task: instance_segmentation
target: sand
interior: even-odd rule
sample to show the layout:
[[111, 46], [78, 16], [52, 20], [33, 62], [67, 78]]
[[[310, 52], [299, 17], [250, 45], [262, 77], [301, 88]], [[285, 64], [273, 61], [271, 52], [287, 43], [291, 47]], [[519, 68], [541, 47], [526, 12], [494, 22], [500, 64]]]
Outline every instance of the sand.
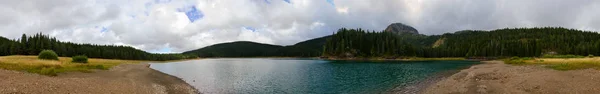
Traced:
[[4, 70], [0, 69], [0, 93], [19, 94], [99, 94], [196, 94], [197, 92], [195, 89], [180, 79], [160, 72], [152, 69], [148, 68], [149, 64], [123, 64], [108, 70], [101, 70], [91, 73], [82, 73], [78, 72], [62, 73], [54, 77], [10, 70]]
[[504, 64], [502, 61], [487, 61], [483, 64], [479, 64], [463, 70], [434, 84], [427, 87], [423, 93], [428, 94], [595, 94], [600, 93], [600, 70], [588, 69], [564, 71], [559, 71], [544, 67], [544, 65], [537, 65], [517, 66]]

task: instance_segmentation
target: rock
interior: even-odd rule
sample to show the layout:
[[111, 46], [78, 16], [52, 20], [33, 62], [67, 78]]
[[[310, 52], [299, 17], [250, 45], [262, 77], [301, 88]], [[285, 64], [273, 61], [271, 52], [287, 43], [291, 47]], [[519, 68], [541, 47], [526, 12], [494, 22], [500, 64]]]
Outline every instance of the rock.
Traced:
[[394, 24], [390, 24], [385, 30], [385, 32], [392, 32], [398, 34], [415, 34], [415, 35], [419, 34], [417, 30], [414, 28], [410, 26], [400, 23], [392, 23]]

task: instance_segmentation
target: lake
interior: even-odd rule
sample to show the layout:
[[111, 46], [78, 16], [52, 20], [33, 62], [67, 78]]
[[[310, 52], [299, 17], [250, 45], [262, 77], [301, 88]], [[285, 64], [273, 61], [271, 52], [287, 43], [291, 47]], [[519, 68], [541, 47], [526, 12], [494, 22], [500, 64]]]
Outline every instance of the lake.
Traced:
[[222, 59], [208, 59], [185, 61], [181, 61], [169, 63], [151, 63], [151, 68], [180, 78], [196, 88], [201, 92], [210, 94], [217, 93], [221, 94], [242, 93], [265, 94], [298, 93], [302, 94], [311, 93], [346, 93], [361, 94], [384, 93], [399, 87], [404, 87], [422, 81], [427, 78], [443, 72], [466, 68], [480, 62], [464, 61], [353, 61], [335, 60], [335, 61], [311, 59], [284, 59], [262, 58], [224, 58]]

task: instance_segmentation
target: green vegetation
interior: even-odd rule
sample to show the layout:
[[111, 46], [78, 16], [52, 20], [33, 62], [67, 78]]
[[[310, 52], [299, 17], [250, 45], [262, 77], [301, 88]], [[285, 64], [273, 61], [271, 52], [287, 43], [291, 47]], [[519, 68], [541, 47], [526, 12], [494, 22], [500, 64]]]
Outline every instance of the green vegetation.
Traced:
[[317, 57], [321, 55], [323, 47], [328, 37], [323, 37], [305, 41], [289, 46], [282, 46], [266, 44], [245, 41], [225, 43], [213, 45], [199, 49], [191, 51], [185, 52], [182, 54], [187, 54], [194, 55], [202, 57]]
[[40, 52], [38, 56], [38, 59], [51, 60], [58, 60], [58, 56], [54, 51], [50, 50], [44, 50]]
[[[585, 56], [575, 55], [551, 55], [547, 54], [542, 56], [544, 58], [585, 58]], [[590, 56], [593, 57], [593, 56], [594, 55]]]
[[24, 34], [20, 40], [11, 40], [1, 37], [0, 38], [0, 56], [13, 55], [36, 55], [45, 49], [55, 51], [58, 56], [66, 57], [70, 57], [78, 55], [85, 55], [92, 58], [118, 59], [135, 60], [150, 60], [157, 61], [176, 60], [185, 59], [196, 58], [198, 57], [193, 55], [173, 54], [154, 54], [150, 53], [130, 47], [124, 46], [99, 45], [85, 44], [79, 44], [67, 42], [61, 42], [57, 40], [46, 35], [41, 34], [37, 34], [32, 36], [28, 36]]
[[72, 62], [77, 63], [88, 63], [88, 57], [83, 55], [78, 55], [80, 56], [76, 56], [72, 57]]
[[[585, 69], [592, 68], [596, 69], [600, 69], [600, 57], [595, 57], [581, 58], [581, 56], [579, 56], [571, 58], [565, 58], [565, 56], [559, 56], [556, 58], [538, 58], [524, 57], [518, 58], [520, 57], [515, 57], [507, 59], [503, 59], [506, 64], [521, 65], [546, 65], [546, 67], [558, 70], [570, 70]], [[570, 55], [567, 57], [571, 57]]]
[[386, 58], [409, 57], [423, 57], [427, 58], [436, 57], [511, 57], [515, 56], [522, 57], [538, 57], [545, 53], [568, 54], [580, 56], [592, 55], [596, 55], [600, 54], [600, 34], [595, 32], [577, 30], [573, 29], [558, 28], [552, 27], [547, 27], [543, 28], [525, 28], [501, 29], [489, 31], [469, 30], [461, 31], [454, 33], [448, 33], [441, 35], [434, 35], [430, 36], [420, 35], [405, 35], [395, 36], [386, 32], [370, 32], [360, 29], [341, 29], [328, 40], [325, 46], [323, 56], [330, 57], [382, 57]]
[[45, 75], [54, 76], [59, 73], [68, 72], [91, 72], [94, 70], [105, 70], [109, 69], [114, 66], [121, 64], [134, 63], [138, 63], [142, 61], [122, 60], [96, 59], [89, 59], [89, 62], [84, 64], [82, 63], [71, 63], [72, 59], [64, 57], [59, 57], [59, 60], [41, 60], [34, 56], [4, 56], [0, 58], [0, 68], [3, 69], [23, 71]]
[[526, 64], [526, 62], [524, 61], [530, 60], [534, 60], [534, 58], [528, 57], [518, 57], [514, 56], [516, 57], [512, 57], [508, 59], [506, 59], [503, 61], [507, 64], [515, 64], [519, 65]]
[[241, 41], [242, 42], [237, 42], [225, 43], [209, 46], [204, 48], [188, 52], [184, 52], [184, 54], [194, 54], [201, 57], [260, 57], [271, 56], [275, 53], [275, 49], [281, 48], [281, 46], [265, 44], [257, 43], [253, 42]]

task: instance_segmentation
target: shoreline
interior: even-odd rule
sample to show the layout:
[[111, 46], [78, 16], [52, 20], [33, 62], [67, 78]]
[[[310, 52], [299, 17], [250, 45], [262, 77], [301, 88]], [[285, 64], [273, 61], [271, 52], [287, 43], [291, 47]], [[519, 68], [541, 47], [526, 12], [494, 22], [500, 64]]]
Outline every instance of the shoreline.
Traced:
[[467, 94], [479, 94], [483, 93], [502, 94], [513, 94], [530, 93], [553, 94], [576, 93], [591, 94], [600, 92], [600, 71], [593, 69], [582, 69], [578, 70], [562, 71], [546, 68], [546, 65], [526, 65], [520, 66], [503, 64], [505, 63], [502, 61], [483, 61], [482, 64], [474, 65], [467, 69], [464, 69], [431, 85], [424, 89], [423, 94], [448, 94], [452, 93]]
[[404, 94], [420, 94], [424, 93], [427, 88], [443, 80], [448, 78], [453, 75], [458, 73], [462, 70], [470, 68], [472, 66], [478, 65], [484, 63], [480, 63], [478, 64], [473, 64], [473, 65], [462, 68], [444, 71], [438, 72], [431, 75], [433, 76], [430, 76], [424, 79], [412, 82], [405, 86], [402, 86], [396, 87], [393, 89], [386, 92], [388, 93], [392, 93], [399, 94], [397, 93]]
[[391, 90], [387, 91], [387, 93], [394, 93], [399, 94], [397, 93], [404, 94], [420, 94], [424, 92], [426, 88], [437, 83], [437, 82], [441, 81], [446, 78], [449, 77], [454, 74], [459, 72], [461, 70], [459, 69], [455, 70], [450, 70], [442, 72], [432, 74], [432, 76], [426, 78], [421, 80], [411, 82], [405, 86], [402, 86], [396, 87]]
[[[192, 89], [193, 94], [201, 94], [201, 92], [196, 88], [190, 84], [184, 81], [183, 78], [181, 78], [165, 73], [162, 72], [154, 69], [150, 68], [151, 65], [148, 63], [144, 63], [147, 65], [146, 68], [150, 69], [156, 73], [158, 74], [162, 74], [163, 75], [171, 78], [175, 78], [177, 79], [177, 83], [181, 83], [183, 82], [187, 87]], [[193, 59], [196, 60], [200, 60], [198, 59]]]
[[376, 58], [378, 57], [370, 58], [346, 58], [328, 57], [317, 57], [318, 59], [329, 60], [363, 60], [380, 61], [450, 61], [454, 60], [467, 61], [480, 61], [482, 60], [473, 59], [469, 59], [457, 57], [452, 57], [434, 58], [423, 58], [419, 57], [405, 58]]
[[0, 69], [0, 81], [0, 92], [9, 93], [23, 93], [27, 94], [32, 93], [45, 93], [49, 92], [56, 93], [89, 93], [98, 94], [109, 93], [132, 94], [196, 94], [200, 93], [196, 89], [181, 79], [158, 71], [150, 68], [148, 63], [140, 63], [138, 64], [122, 64], [114, 67], [108, 70], [96, 70], [95, 72], [89, 73], [73, 72], [61, 73], [57, 76], [48, 76], [18, 71]]

